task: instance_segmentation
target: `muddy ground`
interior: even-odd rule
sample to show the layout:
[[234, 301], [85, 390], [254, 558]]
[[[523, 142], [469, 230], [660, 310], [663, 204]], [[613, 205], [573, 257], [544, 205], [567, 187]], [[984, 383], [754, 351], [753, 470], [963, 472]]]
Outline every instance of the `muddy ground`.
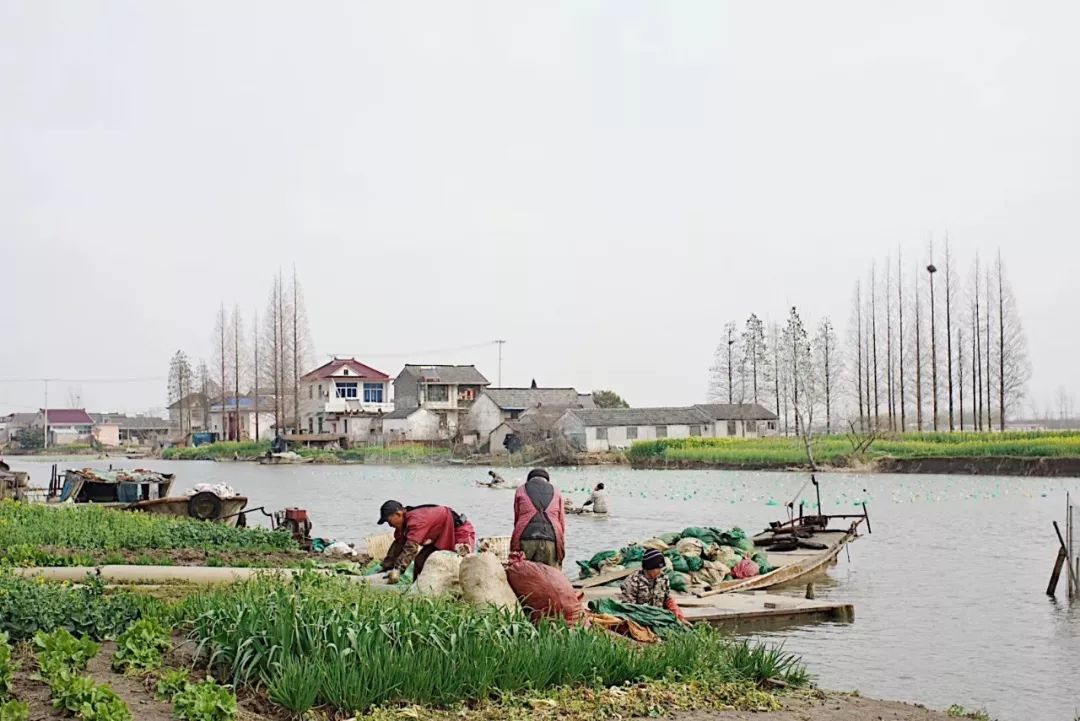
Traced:
[[676, 716], [677, 721], [947, 721], [951, 718], [945, 712], [929, 710], [921, 706], [889, 701], [882, 701], [844, 694], [822, 694], [815, 698], [800, 698], [783, 700], [784, 710], [769, 713], [732, 711], [695, 713]]

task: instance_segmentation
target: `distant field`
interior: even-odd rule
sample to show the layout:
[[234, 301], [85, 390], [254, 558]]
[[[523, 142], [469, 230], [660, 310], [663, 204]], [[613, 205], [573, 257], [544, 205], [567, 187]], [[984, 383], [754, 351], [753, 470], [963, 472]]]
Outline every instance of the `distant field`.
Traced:
[[[853, 446], [845, 436], [817, 437], [813, 444], [815, 459], [821, 465], [848, 465], [854, 461], [870, 461], [880, 458], [973, 458], [1018, 457], [1022, 458], [1059, 457], [1080, 457], [1080, 431], [1054, 432], [956, 433], [922, 433], [896, 434], [876, 440], [867, 451], [858, 457], [853, 456]], [[627, 453], [630, 462], [640, 464], [689, 463], [756, 466], [799, 466], [808, 463], [802, 439], [791, 437], [772, 437], [762, 439], [706, 438], [665, 439], [635, 443]]]

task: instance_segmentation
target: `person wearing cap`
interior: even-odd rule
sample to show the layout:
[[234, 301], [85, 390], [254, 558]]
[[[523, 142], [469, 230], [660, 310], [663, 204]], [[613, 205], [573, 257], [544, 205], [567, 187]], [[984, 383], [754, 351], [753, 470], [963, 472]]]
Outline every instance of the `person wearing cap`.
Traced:
[[498, 474], [493, 470], [489, 470], [488, 474], [491, 480], [486, 483], [489, 487], [498, 487], [505, 486], [507, 482], [503, 477]]
[[598, 483], [587, 501], [583, 504], [583, 508], [591, 505], [594, 514], [608, 514], [607, 498], [604, 483]]
[[394, 529], [394, 540], [386, 556], [381, 563], [382, 570], [390, 573], [389, 579], [395, 582], [411, 563], [414, 567], [414, 576], [419, 577], [428, 557], [437, 550], [465, 552], [472, 552], [475, 547], [475, 530], [468, 520], [448, 507], [435, 505], [405, 506], [398, 501], [390, 500], [382, 504], [378, 524], [389, 523]]
[[688, 623], [680, 608], [671, 593], [670, 582], [665, 574], [666, 560], [662, 552], [650, 548], [645, 553], [642, 560], [642, 568], [624, 580], [621, 586], [620, 600], [625, 603], [653, 606], [666, 609], [675, 615], [678, 620], [684, 624]]
[[551, 482], [547, 471], [537, 467], [529, 472], [526, 482], [516, 490], [514, 501], [514, 528], [509, 548], [513, 552], [521, 552], [527, 560], [561, 569], [565, 555], [565, 506], [560, 492]]

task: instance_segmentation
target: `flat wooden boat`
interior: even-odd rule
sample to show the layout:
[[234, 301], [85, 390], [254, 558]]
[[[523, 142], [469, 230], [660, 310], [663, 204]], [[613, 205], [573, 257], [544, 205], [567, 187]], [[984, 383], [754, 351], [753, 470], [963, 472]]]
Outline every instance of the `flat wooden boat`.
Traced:
[[312, 463], [314, 459], [289, 452], [280, 454], [268, 454], [259, 458], [259, 463], [266, 465], [293, 464], [299, 464]]

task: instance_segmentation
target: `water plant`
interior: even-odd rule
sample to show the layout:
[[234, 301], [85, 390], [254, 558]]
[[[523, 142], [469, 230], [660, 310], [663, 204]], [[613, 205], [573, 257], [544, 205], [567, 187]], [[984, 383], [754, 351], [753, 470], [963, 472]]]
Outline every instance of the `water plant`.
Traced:
[[163, 654], [171, 648], [170, 633], [157, 619], [143, 618], [133, 624], [116, 639], [117, 648], [112, 661], [112, 668], [117, 671], [126, 672], [137, 672], [150, 670], [159, 667], [162, 662]]
[[189, 684], [173, 697], [174, 717], [181, 721], [231, 721], [237, 717], [237, 702], [235, 694], [226, 687], [219, 684], [212, 679], [208, 679], [202, 682]]

